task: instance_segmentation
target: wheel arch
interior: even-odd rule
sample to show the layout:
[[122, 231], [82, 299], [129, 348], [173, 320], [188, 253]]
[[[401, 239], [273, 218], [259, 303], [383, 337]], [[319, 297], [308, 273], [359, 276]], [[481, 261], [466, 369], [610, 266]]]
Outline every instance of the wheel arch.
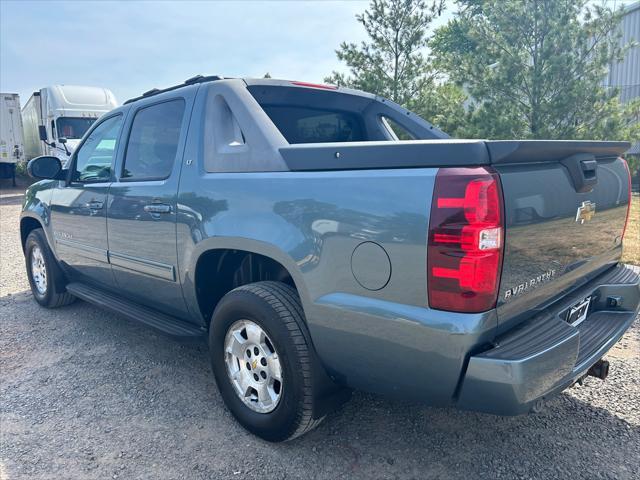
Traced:
[[44, 226], [40, 220], [34, 217], [30, 216], [23, 216], [20, 221], [20, 231], [21, 245], [24, 253], [27, 236], [34, 230], [41, 227], [44, 231]]
[[293, 259], [283, 254], [275, 254], [271, 251], [274, 247], [270, 245], [265, 248], [256, 248], [241, 241], [234, 241], [201, 250], [194, 262], [191, 274], [187, 275], [193, 284], [192, 292], [198, 309], [207, 326], [217, 303], [226, 293], [240, 286], [260, 281], [271, 280], [282, 282], [291, 286], [297, 291], [304, 306], [306, 296], [306, 291], [303, 286], [302, 275]]

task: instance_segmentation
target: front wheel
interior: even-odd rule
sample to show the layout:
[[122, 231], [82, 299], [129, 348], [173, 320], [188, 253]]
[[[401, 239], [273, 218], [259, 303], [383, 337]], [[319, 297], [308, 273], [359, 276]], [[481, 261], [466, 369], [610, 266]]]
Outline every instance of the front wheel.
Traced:
[[314, 396], [314, 383], [319, 381], [315, 373], [318, 367], [309, 342], [303, 330], [306, 329], [300, 300], [295, 289], [283, 283], [270, 281], [251, 284], [239, 287], [225, 295], [216, 308], [213, 315], [209, 338], [212, 366], [220, 392], [227, 406], [235, 417], [245, 428], [263, 439], [274, 442], [290, 440], [311, 430], [322, 420]]
[[55, 308], [72, 303], [76, 298], [65, 291], [66, 282], [64, 276], [57, 262], [48, 246], [46, 238], [42, 229], [38, 228], [30, 232], [26, 240], [25, 249], [26, 270], [32, 293], [36, 301], [41, 305], [48, 308]]

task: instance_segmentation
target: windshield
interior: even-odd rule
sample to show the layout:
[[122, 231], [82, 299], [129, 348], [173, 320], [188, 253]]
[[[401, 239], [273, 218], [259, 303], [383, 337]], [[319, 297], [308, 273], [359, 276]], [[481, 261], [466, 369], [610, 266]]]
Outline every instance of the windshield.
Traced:
[[58, 138], [63, 137], [69, 139], [80, 139], [95, 121], [95, 118], [83, 118], [61, 117], [56, 120]]

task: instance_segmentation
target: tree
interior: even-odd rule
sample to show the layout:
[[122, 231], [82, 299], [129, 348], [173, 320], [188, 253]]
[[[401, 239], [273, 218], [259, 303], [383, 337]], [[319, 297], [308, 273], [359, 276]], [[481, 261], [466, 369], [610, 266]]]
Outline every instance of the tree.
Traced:
[[406, 107], [419, 115], [453, 137], [462, 137], [465, 130], [469, 115], [465, 110], [465, 103], [468, 97], [463, 90], [457, 85], [451, 82], [430, 82], [419, 91], [417, 96], [411, 99]]
[[356, 16], [357, 21], [363, 25], [369, 38], [360, 44], [343, 42], [336, 52], [338, 59], [345, 62], [351, 73], [347, 75], [333, 71], [331, 76], [324, 78], [326, 82], [372, 92], [407, 107], [426, 87], [434, 84], [434, 74], [424, 55], [428, 39], [427, 34], [430, 24], [444, 9], [444, 0], [372, 0], [368, 10], [361, 15]]
[[609, 63], [620, 60], [628, 47], [619, 45], [620, 13], [603, 6], [591, 6], [590, 0], [457, 0], [459, 12], [454, 20], [438, 30], [430, 45], [437, 59], [435, 63], [468, 92], [471, 98], [467, 125], [459, 130], [467, 136], [501, 138], [598, 139], [628, 139], [635, 134], [630, 123], [634, 107], [622, 107], [617, 99], [618, 91], [602, 86]]

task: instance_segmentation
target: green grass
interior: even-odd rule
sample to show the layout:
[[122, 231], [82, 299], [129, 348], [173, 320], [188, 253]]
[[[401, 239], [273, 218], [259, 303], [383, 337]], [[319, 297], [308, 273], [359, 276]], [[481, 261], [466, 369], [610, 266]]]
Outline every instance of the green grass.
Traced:
[[632, 204], [627, 227], [624, 240], [622, 262], [640, 266], [640, 194], [632, 194]]

